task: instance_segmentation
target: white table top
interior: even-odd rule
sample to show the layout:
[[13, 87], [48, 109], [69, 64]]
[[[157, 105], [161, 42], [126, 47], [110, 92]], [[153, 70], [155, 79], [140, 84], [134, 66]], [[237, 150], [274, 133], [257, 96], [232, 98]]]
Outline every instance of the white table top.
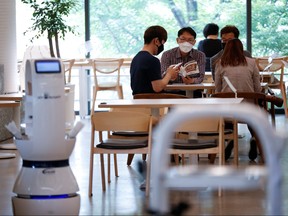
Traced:
[[155, 108], [170, 107], [176, 105], [186, 105], [207, 104], [228, 104], [239, 103], [244, 99], [242, 98], [193, 98], [189, 99], [138, 99], [122, 100], [124, 99], [117, 100], [113, 100], [105, 102], [103, 101], [99, 103], [98, 102], [98, 107], [101, 108], [132, 108], [130, 107], [139, 108]]

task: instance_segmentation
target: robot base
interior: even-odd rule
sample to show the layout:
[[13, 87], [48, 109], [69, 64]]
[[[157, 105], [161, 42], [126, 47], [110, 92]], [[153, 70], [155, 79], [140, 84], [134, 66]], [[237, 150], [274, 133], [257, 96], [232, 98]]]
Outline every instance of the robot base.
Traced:
[[60, 198], [56, 199], [28, 199], [17, 197], [12, 197], [13, 210], [13, 214], [16, 215], [79, 215], [80, 203], [80, 197], [81, 196], [77, 195], [72, 197], [63, 199]]

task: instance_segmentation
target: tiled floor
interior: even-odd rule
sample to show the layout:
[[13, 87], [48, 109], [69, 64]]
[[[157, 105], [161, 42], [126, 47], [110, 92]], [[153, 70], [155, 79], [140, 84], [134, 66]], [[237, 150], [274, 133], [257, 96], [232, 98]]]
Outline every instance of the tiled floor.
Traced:
[[[145, 193], [138, 189], [143, 179], [138, 171], [136, 162], [140, 160], [140, 156], [137, 156], [130, 167], [126, 166], [126, 155], [118, 156], [119, 178], [112, 177], [112, 182], [109, 184], [105, 193], [102, 192], [99, 171], [100, 168], [98, 155], [95, 160], [93, 197], [88, 196], [89, 149], [90, 141], [90, 118], [80, 120], [85, 123], [85, 127], [78, 136], [75, 148], [70, 158], [70, 164], [78, 182], [80, 190], [81, 202], [80, 215], [143, 215], [147, 214], [145, 207]], [[171, 204], [171, 208], [181, 202], [189, 204], [189, 209], [182, 214], [184, 215], [264, 215], [266, 211], [265, 194], [265, 190], [241, 191], [224, 191], [223, 197], [218, 197], [217, 192], [212, 192], [206, 189], [197, 190], [199, 191], [189, 192], [172, 192]], [[0, 215], [13, 215], [11, 197], [15, 195], [12, 191], [15, 180], [21, 167], [21, 159], [17, 151], [5, 150], [0, 150], [2, 152], [15, 152], [17, 157], [13, 159], [0, 160], [0, 184], [1, 188], [0, 199]], [[245, 125], [241, 125], [239, 128], [241, 134], [246, 136], [239, 140], [240, 154], [239, 160], [242, 167], [250, 164], [247, 154], [249, 148], [248, 144], [250, 136]], [[288, 183], [287, 174], [285, 173], [283, 188], [284, 206], [285, 206], [284, 213], [288, 215], [288, 205], [284, 205], [288, 203], [287, 183]], [[288, 129], [287, 119], [283, 115], [278, 115], [276, 120], [277, 124], [277, 129]], [[287, 149], [282, 157], [283, 170], [287, 170], [288, 166]], [[201, 158], [201, 162], [205, 163], [209, 160], [205, 158]]]

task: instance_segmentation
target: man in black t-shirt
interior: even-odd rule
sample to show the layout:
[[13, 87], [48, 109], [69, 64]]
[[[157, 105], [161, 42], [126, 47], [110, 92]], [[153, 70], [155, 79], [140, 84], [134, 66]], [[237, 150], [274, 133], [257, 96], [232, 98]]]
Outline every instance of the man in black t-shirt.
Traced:
[[164, 44], [167, 39], [167, 31], [163, 27], [159, 26], [151, 26], [147, 28], [144, 34], [144, 45], [141, 51], [138, 52], [136, 56], [132, 60], [130, 69], [131, 83], [130, 83], [133, 95], [143, 93], [153, 93], [162, 92], [168, 83], [170, 79], [175, 79], [179, 71], [179, 67], [175, 68], [170, 66], [167, 70], [166, 74], [162, 79], [160, 60], [153, 55], [159, 55], [164, 49]]

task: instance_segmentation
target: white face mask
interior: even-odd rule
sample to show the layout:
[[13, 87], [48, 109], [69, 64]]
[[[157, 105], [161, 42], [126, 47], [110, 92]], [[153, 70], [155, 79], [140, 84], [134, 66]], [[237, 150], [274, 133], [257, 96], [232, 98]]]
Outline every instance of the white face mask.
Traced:
[[179, 43], [179, 47], [182, 52], [187, 53], [191, 51], [193, 47], [193, 45], [192, 44], [188, 42], [183, 42], [185, 43]]

